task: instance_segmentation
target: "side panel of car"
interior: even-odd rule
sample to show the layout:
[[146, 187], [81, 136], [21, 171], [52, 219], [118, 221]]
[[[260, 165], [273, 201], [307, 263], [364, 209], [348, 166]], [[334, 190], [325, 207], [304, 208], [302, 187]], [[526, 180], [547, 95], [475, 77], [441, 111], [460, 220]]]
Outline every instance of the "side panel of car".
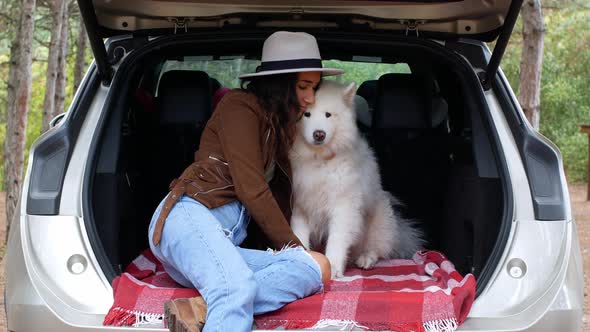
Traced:
[[[504, 114], [511, 132], [515, 141], [529, 181], [529, 187], [531, 192], [535, 218], [539, 220], [571, 220], [571, 209], [569, 205], [569, 198], [566, 185], [559, 149], [536, 131], [530, 127], [508, 82], [501, 70], [499, 70], [492, 85], [492, 89], [497, 99], [500, 109]], [[490, 58], [491, 53], [487, 46], [481, 42], [463, 40], [459, 42], [447, 42], [447, 47], [456, 51], [467, 58], [477, 72], [484, 71]]]
[[492, 88], [505, 115], [516, 142], [528, 176], [536, 220], [571, 220], [571, 210], [568, 191], [566, 189], [566, 182], [561, 155], [558, 148], [546, 138], [532, 128], [526, 119], [522, 110], [503, 73], [500, 71]]
[[28, 214], [43, 215], [55, 215], [59, 213], [62, 186], [65, 176], [66, 169], [70, 160], [73, 147], [87, 112], [94, 97], [95, 92], [99, 84], [94, 64], [92, 64], [80, 86], [66, 115], [59, 125], [51, 129], [42, 135], [30, 150], [33, 152], [31, 160], [32, 164], [29, 188], [24, 187], [27, 192], [26, 210]]
[[[534, 208], [532, 190], [521, 190], [530, 187], [529, 180], [538, 173], [528, 172], [522, 159], [517, 141], [512, 133], [509, 122], [501, 105], [494, 92], [488, 91], [486, 95], [496, 130], [501, 140], [501, 146], [504, 151], [510, 172], [515, 210], [513, 221], [505, 250], [489, 282], [475, 302], [470, 314], [470, 318], [460, 330], [486, 330], [492, 328], [500, 330], [528, 330], [537, 319], [547, 314], [563, 288], [566, 272], [570, 270], [568, 264], [579, 260], [580, 256], [577, 240], [568, 202], [564, 202], [562, 207], [570, 218], [548, 221], [538, 220], [538, 210]], [[572, 319], [581, 308], [579, 300], [563, 301], [561, 316]], [[581, 289], [581, 278], [569, 277], [571, 289]], [[567, 198], [567, 188], [561, 184], [559, 191]], [[490, 322], [489, 317], [496, 317], [501, 319]], [[560, 163], [552, 166], [561, 167]], [[574, 271], [568, 274], [578, 274]], [[558, 174], [563, 171], [557, 169]]]
[[[25, 178], [21, 200], [11, 233], [8, 247], [6, 297], [7, 319], [10, 330], [20, 331], [35, 330], [65, 330], [69, 324], [74, 325], [100, 326], [104, 315], [112, 303], [112, 289], [110, 283], [104, 276], [87, 239], [90, 232], [85, 229], [80, 200], [82, 189], [82, 176], [87, 153], [97, 120], [101, 115], [108, 88], [94, 82], [95, 74], [91, 68], [85, 78], [86, 90], [79, 93], [64, 122], [52, 129], [38, 140], [31, 149], [29, 166]], [[52, 195], [38, 195], [31, 200], [27, 200], [31, 191], [42, 192], [46, 177], [62, 177], [49, 188], [54, 189]], [[52, 148], [67, 157], [52, 161]], [[32, 189], [34, 177], [39, 177], [35, 183], [38, 187]], [[37, 153], [41, 147], [47, 153]], [[46, 201], [40, 203], [37, 198]], [[37, 173], [34, 168], [41, 169]]]

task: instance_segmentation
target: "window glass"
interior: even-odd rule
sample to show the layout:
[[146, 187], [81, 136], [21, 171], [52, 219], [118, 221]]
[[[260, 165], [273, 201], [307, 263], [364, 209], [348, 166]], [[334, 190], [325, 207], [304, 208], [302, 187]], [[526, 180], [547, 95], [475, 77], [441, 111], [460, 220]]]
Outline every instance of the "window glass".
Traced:
[[356, 82], [358, 86], [363, 82], [369, 80], [376, 80], [382, 75], [388, 73], [412, 73], [407, 63], [397, 63], [393, 64], [387, 63], [379, 63], [359, 62], [332, 60], [328, 60], [323, 62], [323, 67], [330, 68], [337, 68], [345, 70], [345, 73], [341, 75], [332, 77], [326, 77], [327, 79], [331, 79], [342, 82]]
[[[227, 59], [214, 59], [210, 56], [188, 56], [181, 60], [167, 60], [164, 64], [160, 76], [167, 71], [176, 70], [185, 70], [204, 71], [211, 77], [219, 81], [223, 87], [236, 88], [240, 86], [240, 81], [238, 77], [243, 74], [255, 72], [261, 61], [250, 59], [245, 59], [238, 57], [227, 57]], [[327, 77], [325, 78], [344, 82], [356, 82], [358, 86], [364, 81], [377, 79], [382, 75], [386, 73], [410, 73], [410, 67], [405, 63], [379, 63], [380, 58], [376, 57], [358, 57], [353, 61], [327, 60], [323, 61], [323, 67], [339, 68], [345, 70], [344, 74], [339, 76]], [[375, 61], [373, 62], [362, 62], [364, 61]]]
[[238, 58], [214, 60], [209, 57], [186, 57], [184, 61], [172, 60], [166, 61], [162, 69], [160, 76], [164, 73], [171, 70], [185, 70], [204, 71], [211, 77], [219, 81], [223, 87], [236, 88], [240, 86], [240, 80], [237, 78], [242, 74], [255, 72], [260, 61], [256, 60]]

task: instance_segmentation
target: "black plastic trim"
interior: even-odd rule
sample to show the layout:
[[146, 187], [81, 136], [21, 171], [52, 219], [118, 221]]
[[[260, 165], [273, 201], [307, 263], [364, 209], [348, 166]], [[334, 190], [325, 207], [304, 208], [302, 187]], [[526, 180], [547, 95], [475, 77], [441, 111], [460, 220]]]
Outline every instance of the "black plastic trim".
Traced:
[[533, 201], [533, 206], [536, 219], [549, 221], [566, 220], [567, 212], [563, 190], [565, 188], [561, 174], [562, 160], [559, 150], [555, 147], [545, 138], [531, 128], [518, 110], [517, 101], [512, 98], [508, 92], [509, 87], [506, 81], [497, 75], [492, 88], [497, 97], [518, 147], [526, 172]]
[[[84, 173], [82, 197], [82, 201], [83, 209], [86, 214], [84, 220], [88, 233], [89, 242], [95, 250], [95, 256], [107, 279], [111, 281], [122, 272], [122, 266], [114, 266], [106, 252], [96, 226], [94, 219], [94, 209], [91, 200], [93, 189], [93, 178], [97, 172], [112, 172], [116, 165], [117, 160], [97, 160], [102, 151], [106, 149], [113, 149], [117, 150], [120, 148], [119, 144], [121, 128], [104, 128], [109, 122], [109, 118], [122, 116], [122, 105], [126, 100], [120, 96], [125, 94], [128, 89], [129, 81], [131, 77], [130, 72], [135, 71], [134, 60], [138, 52], [134, 51], [129, 54], [129, 58], [124, 61], [116, 72], [113, 73], [113, 78], [103, 106], [103, 111], [100, 116], [89, 150], [88, 159]], [[123, 41], [123, 45], [139, 45], [129, 39]], [[110, 142], [105, 144], [101, 140], [103, 135], [107, 135]], [[105, 43], [109, 46], [109, 50], [114, 49], [111, 44], [111, 39]], [[126, 53], [132, 51], [126, 49]], [[119, 42], [113, 42], [112, 44], [116, 44]]]
[[486, 68], [484, 75], [481, 79], [481, 83], [485, 90], [489, 90], [492, 84], [491, 80], [495, 77], [497, 72], [503, 55], [507, 46], [515, 24], [517, 20], [523, 0], [513, 0], [511, 3], [502, 28], [499, 35], [490, 60]]
[[486, 52], [479, 41], [475, 41], [466, 39], [461, 39], [457, 41], [451, 41], [445, 42], [445, 47], [449, 48], [457, 52], [467, 58], [470, 63], [473, 67], [479, 69], [485, 69], [489, 60], [489, 53]]
[[27, 214], [36, 215], [58, 215], [62, 190], [62, 186], [73, 148], [73, 143], [78, 135], [83, 121], [92, 101], [99, 83], [95, 67], [92, 66], [87, 76], [80, 86], [81, 95], [77, 96], [70, 108], [71, 113], [62, 124], [45, 133], [34, 147], [32, 161], [26, 208]]
[[108, 61], [106, 48], [102, 38], [99, 32], [99, 28], [97, 19], [93, 4], [91, 0], [77, 0], [82, 18], [84, 22], [89, 40], [90, 45], [93, 52], [97, 68], [104, 85], [108, 86], [112, 78], [113, 71]]
[[[493, 249], [477, 280], [476, 297], [479, 296], [492, 276], [504, 252], [510, 233], [514, 212], [514, 202], [510, 176], [507, 166], [505, 155], [497, 144], [500, 140], [497, 132], [490, 127], [493, 121], [486, 102], [484, 102], [485, 106], [485, 111], [479, 113], [485, 117], [486, 121], [472, 120], [472, 125], [477, 126], [484, 125], [488, 133], [492, 133], [493, 137], [491, 141], [494, 146], [492, 147], [494, 155], [499, 158], [497, 161], [500, 166], [498, 175], [502, 186], [503, 196], [503, 204], [502, 223], [499, 228], [499, 232]], [[488, 54], [483, 43], [478, 41], [468, 40], [461, 40], [457, 42], [449, 42], [445, 43], [445, 47], [453, 50], [462, 55], [461, 59], [471, 64], [464, 64], [468, 67], [472, 66], [477, 69], [481, 69], [485, 68], [488, 62]], [[489, 172], [489, 167], [482, 169], [478, 162], [478, 173], [482, 176], [494, 176], [494, 174]], [[476, 84], [480, 83], [478, 78], [478, 82], [473, 82], [470, 84]], [[476, 157], [480, 152], [474, 151]], [[485, 99], [483, 93], [480, 98]], [[473, 68], [469, 70], [473, 73]]]
[[27, 198], [27, 213], [37, 215], [56, 215], [59, 211], [59, 203], [62, 191], [61, 187], [71, 152], [72, 141], [71, 136], [67, 127], [61, 127], [45, 138], [35, 149], [31, 174], [29, 190]]
[[496, 164], [496, 170], [490, 170], [490, 165], [479, 165], [482, 163], [477, 161], [478, 174], [483, 177], [490, 177], [499, 178], [502, 189], [503, 207], [501, 223], [494, 247], [488, 258], [477, 279], [476, 294], [476, 298], [480, 295], [491, 278], [498, 265], [506, 247], [512, 225], [514, 210], [514, 202], [510, 175], [504, 153], [499, 145], [500, 139], [498, 134], [492, 125], [494, 122], [484, 95], [479, 79], [465, 58], [456, 56], [457, 64], [463, 70], [463, 74], [462, 78], [467, 80], [466, 84], [473, 87], [473, 91], [479, 90], [479, 96], [474, 96], [472, 100], [466, 101], [472, 104], [470, 108], [472, 110], [471, 119], [473, 126], [485, 129], [485, 133], [489, 134], [488, 145], [485, 139], [477, 136], [473, 137], [481, 143], [474, 145], [488, 151], [474, 151], [475, 156], [480, 158], [484, 154], [493, 154]]

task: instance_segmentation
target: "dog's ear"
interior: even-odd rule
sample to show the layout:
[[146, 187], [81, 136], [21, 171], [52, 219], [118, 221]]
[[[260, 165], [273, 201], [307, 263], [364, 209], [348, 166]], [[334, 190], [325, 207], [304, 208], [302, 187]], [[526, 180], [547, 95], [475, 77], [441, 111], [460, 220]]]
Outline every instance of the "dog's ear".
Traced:
[[347, 105], [352, 106], [354, 105], [354, 99], [356, 94], [357, 88], [356, 83], [352, 82], [344, 89], [344, 93], [343, 95], [344, 99], [347, 104]]

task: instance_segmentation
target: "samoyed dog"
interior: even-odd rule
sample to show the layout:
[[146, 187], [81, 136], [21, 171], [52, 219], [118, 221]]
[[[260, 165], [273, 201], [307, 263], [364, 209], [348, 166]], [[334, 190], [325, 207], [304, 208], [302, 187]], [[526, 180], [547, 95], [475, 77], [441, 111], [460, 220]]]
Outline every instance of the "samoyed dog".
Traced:
[[296, 137], [289, 155], [293, 171], [293, 190], [294, 200], [291, 226], [294, 232], [307, 248], [324, 251], [331, 264], [333, 278], [341, 277], [348, 263], [354, 263], [362, 269], [372, 268], [380, 258], [410, 258], [423, 244], [421, 233], [410, 224], [397, 216], [392, 207], [399, 204], [393, 196], [382, 189], [378, 166], [375, 155], [357, 129], [354, 105], [356, 87], [354, 83], [344, 86], [331, 81], [323, 81], [316, 95], [315, 105], [307, 109], [297, 124]]

